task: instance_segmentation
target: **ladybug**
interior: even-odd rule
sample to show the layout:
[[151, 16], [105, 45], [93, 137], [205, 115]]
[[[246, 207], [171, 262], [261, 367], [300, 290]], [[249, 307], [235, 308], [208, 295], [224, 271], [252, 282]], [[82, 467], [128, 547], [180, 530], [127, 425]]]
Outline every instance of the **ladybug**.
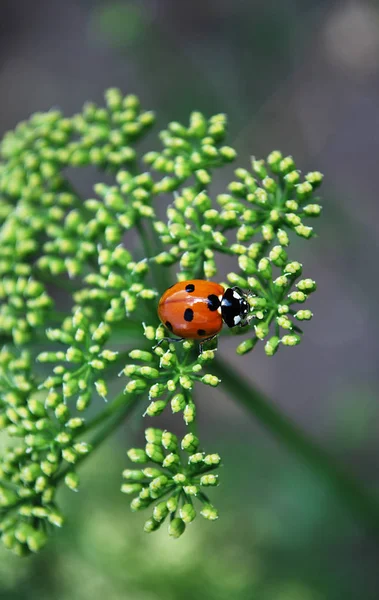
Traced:
[[196, 279], [176, 283], [166, 290], [160, 299], [158, 306], [158, 315], [161, 321], [170, 332], [182, 339], [195, 339], [204, 342], [216, 336], [221, 331], [224, 322], [228, 327], [242, 326], [247, 325], [249, 321], [248, 315], [250, 307], [246, 299], [247, 295], [238, 287], [229, 288], [225, 290], [220, 284], [205, 280]]

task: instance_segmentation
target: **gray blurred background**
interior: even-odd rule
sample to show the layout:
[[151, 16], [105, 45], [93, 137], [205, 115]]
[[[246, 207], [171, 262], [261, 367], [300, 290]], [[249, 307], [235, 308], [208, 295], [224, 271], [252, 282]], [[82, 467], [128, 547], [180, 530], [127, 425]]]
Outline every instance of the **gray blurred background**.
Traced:
[[[379, 8], [377, 2], [317, 0], [206, 0], [187, 2], [171, 0], [106, 1], [82, 0], [2, 0], [0, 16], [0, 134], [35, 111], [58, 107], [70, 116], [88, 99], [101, 103], [104, 89], [112, 85], [139, 96], [144, 107], [158, 112], [158, 130], [171, 120], [187, 121], [190, 111], [227, 112], [230, 123], [229, 143], [238, 150], [238, 166], [248, 166], [251, 154], [262, 157], [275, 148], [293, 155], [300, 169], [323, 171], [323, 217], [314, 224], [320, 236], [311, 242], [294, 241], [289, 257], [302, 261], [305, 275], [315, 279], [319, 287], [309, 306], [315, 314], [300, 347], [283, 349], [271, 360], [260, 347], [245, 357], [234, 357], [235, 339], [223, 338], [219, 353], [255, 381], [281, 408], [368, 485], [378, 488], [378, 379], [377, 258], [379, 233], [377, 187], [379, 152]], [[223, 484], [215, 495], [223, 517], [216, 525], [196, 522], [180, 541], [168, 541], [165, 530], [147, 537], [141, 530], [143, 516], [130, 515], [127, 500], [118, 493], [120, 471], [126, 462], [124, 451], [144, 425], [137, 416], [83, 471], [83, 488], [79, 495], [61, 494], [69, 519], [66, 527], [40, 556], [22, 561], [0, 552], [0, 598], [53, 600], [101, 598], [143, 600], [184, 598], [289, 600], [354, 599], [378, 600], [377, 542], [343, 507], [322, 482], [267, 434], [226, 395], [217, 392], [200, 399], [200, 430], [210, 449], [224, 453]], [[214, 192], [223, 191], [232, 171], [217, 172]], [[83, 173], [80, 185], [90, 194], [90, 175]], [[146, 148], [155, 149], [160, 144], [151, 133]]]

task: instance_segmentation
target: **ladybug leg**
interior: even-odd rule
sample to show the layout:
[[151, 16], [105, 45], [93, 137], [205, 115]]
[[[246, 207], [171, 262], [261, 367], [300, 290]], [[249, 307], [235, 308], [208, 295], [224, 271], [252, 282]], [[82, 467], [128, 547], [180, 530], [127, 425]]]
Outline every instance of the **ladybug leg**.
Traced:
[[249, 326], [251, 322], [255, 317], [255, 315], [250, 315], [244, 319], [239, 325], [241, 328]]
[[200, 342], [199, 343], [199, 350], [200, 356], [203, 352], [203, 348], [204, 344], [216, 338], [218, 334], [216, 334], [204, 339]]
[[175, 338], [165, 337], [161, 339], [160, 339], [156, 345], [151, 349], [155, 350], [158, 347], [165, 341], [169, 342], [169, 343], [173, 342], [177, 343], [179, 342], [183, 342], [185, 338]]

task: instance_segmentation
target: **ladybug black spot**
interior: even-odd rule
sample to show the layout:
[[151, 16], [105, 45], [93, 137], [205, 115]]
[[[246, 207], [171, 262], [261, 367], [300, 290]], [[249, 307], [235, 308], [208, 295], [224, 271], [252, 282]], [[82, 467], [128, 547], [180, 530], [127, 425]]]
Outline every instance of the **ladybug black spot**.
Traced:
[[168, 329], [171, 331], [173, 331], [173, 327], [171, 323], [168, 320], [167, 322], [166, 320], [165, 325], [167, 328]]
[[187, 308], [184, 312], [184, 320], [190, 322], [193, 320], [194, 314], [192, 309], [191, 308]]
[[220, 302], [218, 297], [214, 294], [210, 294], [207, 299], [208, 301], [208, 309], [211, 311], [216, 311], [220, 306]]
[[195, 288], [196, 287], [192, 284], [188, 284], [185, 288], [185, 290], [187, 293], [191, 293], [194, 292]]
[[206, 331], [203, 329], [199, 329], [198, 328], [197, 333], [199, 336], [203, 336], [206, 335]]

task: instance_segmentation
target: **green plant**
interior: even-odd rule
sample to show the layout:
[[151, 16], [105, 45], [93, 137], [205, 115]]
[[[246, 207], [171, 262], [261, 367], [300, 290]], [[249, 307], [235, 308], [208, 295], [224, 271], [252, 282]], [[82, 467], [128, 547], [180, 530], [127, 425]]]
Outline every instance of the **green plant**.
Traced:
[[[210, 278], [217, 274], [217, 253], [234, 256], [237, 269], [227, 275], [227, 283], [251, 289], [251, 323], [237, 347], [237, 354], [249, 353], [261, 339], [267, 356], [273, 356], [281, 347], [299, 345], [302, 335], [300, 323], [313, 317], [310, 309], [295, 306], [304, 303], [317, 286], [311, 278], [302, 278], [302, 265], [287, 256], [291, 232], [308, 240], [314, 231], [302, 221], [319, 215], [321, 208], [313, 194], [323, 179], [319, 172], [308, 173], [302, 181], [293, 159], [272, 151], [266, 161], [252, 160], [251, 170], [238, 168], [227, 192], [214, 200], [208, 190], [215, 170], [237, 158], [234, 150], [224, 144], [227, 123], [224, 114], [207, 119], [200, 113], [192, 113], [188, 127], [172, 121], [160, 135], [164, 149], [139, 156], [134, 147], [154, 123], [154, 114], [142, 111], [137, 98], [112, 89], [106, 92], [106, 109], [87, 103], [80, 114], [67, 119], [56, 111], [36, 114], [5, 135], [1, 144], [0, 183], [0, 333], [3, 345], [0, 355], [0, 430], [5, 443], [0, 461], [0, 528], [4, 545], [19, 555], [37, 551], [46, 543], [51, 526], [62, 526], [63, 518], [56, 503], [56, 492], [61, 483], [76, 491], [79, 486], [78, 466], [125, 418], [138, 401], [149, 418], [162, 413], [169, 404], [174, 413], [181, 411], [189, 431], [179, 443], [175, 435], [150, 426], [146, 431], [146, 447], [127, 452], [132, 463], [152, 462], [154, 466], [125, 470], [122, 492], [135, 495], [130, 507], [135, 510], [152, 507], [145, 531], [154, 531], [168, 517], [170, 535], [178, 537], [196, 516], [195, 499], [200, 501], [201, 516], [213, 520], [218, 515], [203, 489], [218, 484], [219, 455], [202, 452], [196, 432], [195, 388], [199, 385], [218, 386], [221, 372], [224, 386], [277, 436], [332, 482], [358, 514], [379, 525], [378, 503], [286, 419], [266, 398], [216, 358], [213, 345], [201, 354], [192, 340], [177, 346], [166, 341], [154, 347], [166, 335], [156, 316], [157, 296], [177, 279]], [[95, 197], [83, 200], [71, 184], [66, 169], [89, 165], [113, 177], [113, 185], [95, 184]], [[157, 220], [155, 208], [168, 194], [171, 198], [166, 220]], [[111, 401], [108, 389], [120, 370], [122, 388]], [[132, 253], [129, 249], [135, 231], [141, 246]], [[58, 312], [55, 299], [58, 292], [67, 312]]]

